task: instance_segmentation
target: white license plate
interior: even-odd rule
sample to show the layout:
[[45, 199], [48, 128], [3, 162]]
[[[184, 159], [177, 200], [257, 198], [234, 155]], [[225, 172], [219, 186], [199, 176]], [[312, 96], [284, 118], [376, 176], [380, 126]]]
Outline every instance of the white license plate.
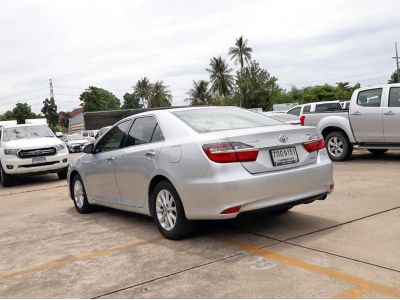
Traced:
[[298, 157], [297, 152], [295, 147], [290, 147], [292, 148], [285, 148], [273, 150], [270, 151], [272, 159], [273, 166], [279, 166], [289, 164], [297, 163], [298, 161]]
[[36, 157], [32, 158], [32, 164], [36, 164], [45, 163], [46, 161], [46, 157], [42, 156], [44, 157]]

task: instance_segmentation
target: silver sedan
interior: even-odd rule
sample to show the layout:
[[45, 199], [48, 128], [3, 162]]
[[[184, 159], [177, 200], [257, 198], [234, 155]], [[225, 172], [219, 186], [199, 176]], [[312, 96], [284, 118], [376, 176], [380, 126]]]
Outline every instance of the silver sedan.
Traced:
[[159, 110], [142, 113], [123, 119], [116, 124], [94, 144], [87, 145], [84, 149], [85, 154], [70, 165], [68, 176], [71, 197], [78, 212], [89, 213], [95, 205], [105, 206], [152, 216], [160, 232], [166, 237], [172, 239], [184, 238], [193, 233], [196, 220], [235, 218], [239, 213], [272, 207], [285, 211], [296, 205], [324, 198], [333, 190], [332, 163], [327, 154], [322, 137], [315, 128], [288, 125], [260, 114], [233, 107], [202, 107]]

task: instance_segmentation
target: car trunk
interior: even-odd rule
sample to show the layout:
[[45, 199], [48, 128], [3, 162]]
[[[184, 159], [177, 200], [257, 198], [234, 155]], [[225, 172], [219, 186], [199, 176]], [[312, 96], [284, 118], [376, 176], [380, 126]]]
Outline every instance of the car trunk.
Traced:
[[304, 147], [303, 144], [310, 141], [315, 138], [316, 128], [308, 127], [304, 127], [289, 125], [276, 125], [278, 126], [261, 127], [233, 130], [208, 133], [213, 136], [219, 136], [222, 138], [227, 138], [231, 142], [240, 142], [259, 149], [259, 153], [257, 157], [256, 161], [246, 162], [241, 162], [244, 168], [249, 172], [253, 174], [276, 171], [293, 168], [309, 164], [315, 163], [317, 159], [317, 151], [309, 153]]

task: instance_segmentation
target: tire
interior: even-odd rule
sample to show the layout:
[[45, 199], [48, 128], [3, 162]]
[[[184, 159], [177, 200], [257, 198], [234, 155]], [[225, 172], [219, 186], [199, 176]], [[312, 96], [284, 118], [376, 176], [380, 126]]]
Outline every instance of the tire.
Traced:
[[368, 151], [374, 155], [378, 155], [376, 156], [382, 155], [388, 151], [388, 149], [368, 149]]
[[13, 182], [13, 180], [12, 176], [11, 176], [4, 171], [2, 166], [0, 162], [0, 178], [3, 187], [7, 187], [12, 186]]
[[[86, 214], [92, 212], [94, 208], [95, 207], [88, 202], [86, 192], [81, 178], [77, 173], [72, 179], [70, 188], [71, 190], [71, 196], [77, 211], [82, 214]], [[80, 186], [79, 188], [78, 190], [78, 186]]]
[[[195, 222], [187, 220], [181, 200], [176, 190], [170, 182], [166, 181], [162, 181], [156, 185], [151, 195], [150, 204], [151, 213], [158, 229], [162, 235], [168, 239], [177, 240], [191, 236], [195, 231]], [[175, 221], [173, 220], [173, 216], [175, 216]]]
[[67, 178], [68, 168], [65, 168], [61, 171], [57, 172], [57, 174], [60, 180], [66, 179]]
[[341, 132], [337, 131], [335, 131], [328, 134], [325, 139], [326, 147], [329, 156], [332, 161], [342, 161], [346, 160], [351, 156], [353, 149], [352, 145], [351, 144], [346, 135]]

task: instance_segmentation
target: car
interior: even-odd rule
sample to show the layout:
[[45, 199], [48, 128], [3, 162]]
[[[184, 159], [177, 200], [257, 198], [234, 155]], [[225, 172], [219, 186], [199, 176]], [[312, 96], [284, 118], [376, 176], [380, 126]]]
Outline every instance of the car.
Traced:
[[90, 143], [91, 142], [87, 139], [82, 137], [80, 134], [76, 133], [77, 134], [71, 134], [66, 136], [65, 138], [65, 142], [68, 148], [69, 152], [81, 152], [83, 148], [85, 145]]
[[94, 142], [95, 140], [96, 135], [98, 131], [96, 130], [86, 130], [82, 132], [81, 135], [84, 139], [91, 141], [89, 142]]
[[97, 131], [97, 133], [95, 137], [95, 139], [97, 139], [106, 133], [112, 126], [105, 126], [107, 127], [103, 127]]
[[338, 99], [333, 101], [325, 101], [309, 103], [294, 107], [288, 111], [287, 110], [287, 114], [297, 116], [301, 116], [299, 115], [317, 112], [334, 111], [338, 111], [342, 110], [342, 107]]
[[322, 138], [315, 128], [289, 125], [255, 112], [233, 107], [192, 107], [149, 111], [128, 117], [118, 122], [94, 144], [88, 144], [84, 149], [84, 154], [69, 166], [68, 177], [70, 195], [77, 211], [84, 214], [92, 211], [95, 204], [152, 216], [161, 234], [170, 239], [181, 239], [194, 233], [196, 220], [231, 219], [242, 213], [272, 207], [285, 211], [296, 205], [326, 198], [333, 189], [333, 169]]
[[7, 125], [3, 123], [0, 129], [0, 178], [3, 186], [6, 187], [12, 185], [16, 176], [28, 176], [43, 173], [57, 173], [60, 179], [65, 179], [67, 175], [69, 155], [68, 151], [65, 145], [61, 140], [57, 138], [48, 126], [44, 124], [24, 124], [20, 125], [12, 124]]

